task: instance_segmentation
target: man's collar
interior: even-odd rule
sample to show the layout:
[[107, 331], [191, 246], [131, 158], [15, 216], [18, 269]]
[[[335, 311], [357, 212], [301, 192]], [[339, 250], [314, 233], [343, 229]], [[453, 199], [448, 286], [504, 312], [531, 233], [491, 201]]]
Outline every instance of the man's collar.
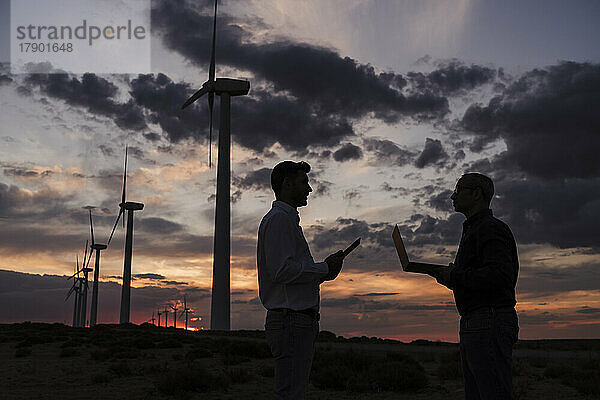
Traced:
[[492, 216], [493, 214], [492, 210], [490, 209], [485, 209], [480, 211], [468, 218], [463, 222], [463, 226], [467, 226], [471, 225], [476, 221], [486, 216]]
[[275, 200], [272, 204], [273, 207], [277, 207], [281, 208], [288, 213], [294, 216], [299, 215], [298, 211], [295, 208], [284, 202], [279, 200]]

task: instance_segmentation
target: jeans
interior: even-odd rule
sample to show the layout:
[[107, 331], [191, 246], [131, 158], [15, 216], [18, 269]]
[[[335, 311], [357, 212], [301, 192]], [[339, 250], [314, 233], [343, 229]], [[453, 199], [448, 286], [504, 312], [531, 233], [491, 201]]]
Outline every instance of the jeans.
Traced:
[[511, 308], [495, 309], [491, 307], [486, 307], [463, 316], [460, 321], [460, 350], [466, 400], [513, 400], [512, 381], [512, 348], [518, 337], [518, 318], [515, 310]]
[[274, 378], [275, 399], [304, 399], [309, 380], [310, 371], [314, 352], [314, 345], [319, 329], [318, 319], [305, 314], [285, 311], [269, 311], [267, 313], [265, 327], [266, 337], [275, 361]]

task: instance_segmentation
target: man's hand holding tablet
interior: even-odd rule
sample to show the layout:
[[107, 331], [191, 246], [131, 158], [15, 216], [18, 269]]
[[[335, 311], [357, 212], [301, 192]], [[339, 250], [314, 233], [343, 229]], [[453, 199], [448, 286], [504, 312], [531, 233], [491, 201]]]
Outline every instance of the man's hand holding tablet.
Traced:
[[360, 237], [350, 245], [350, 246], [343, 251], [339, 251], [328, 256], [325, 260], [327, 263], [329, 268], [329, 272], [327, 276], [322, 280], [325, 281], [334, 280], [339, 274], [342, 268], [344, 258], [357, 247], [360, 243]]

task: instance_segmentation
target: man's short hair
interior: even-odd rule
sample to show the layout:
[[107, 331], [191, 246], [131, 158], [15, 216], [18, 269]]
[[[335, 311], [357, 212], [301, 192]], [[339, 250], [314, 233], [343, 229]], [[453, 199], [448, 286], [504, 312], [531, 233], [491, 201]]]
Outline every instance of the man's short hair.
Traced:
[[296, 176], [299, 170], [306, 173], [310, 172], [311, 168], [307, 162], [303, 161], [297, 162], [287, 160], [279, 163], [274, 167], [271, 173], [271, 186], [276, 196], [279, 196], [280, 191], [284, 180], [287, 176], [291, 178]]
[[478, 173], [466, 173], [458, 180], [465, 182], [469, 186], [476, 188], [480, 188], [484, 199], [489, 205], [493, 197], [494, 193], [494, 185], [492, 179], [485, 175]]

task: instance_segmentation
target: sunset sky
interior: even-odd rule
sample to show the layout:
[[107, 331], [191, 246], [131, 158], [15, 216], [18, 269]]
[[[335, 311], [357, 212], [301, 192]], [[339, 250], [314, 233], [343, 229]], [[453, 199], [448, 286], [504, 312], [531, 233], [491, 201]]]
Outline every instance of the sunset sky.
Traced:
[[[232, 256], [232, 329], [263, 329], [265, 311], [257, 298], [256, 235], [259, 223], [274, 198], [269, 184], [270, 169], [282, 159], [305, 160], [311, 164], [309, 205], [299, 210], [303, 228], [316, 261], [362, 237], [362, 245], [347, 258], [340, 277], [321, 286], [322, 308], [321, 328], [346, 336], [375, 336], [405, 340], [423, 339], [457, 341], [458, 317], [451, 292], [430, 278], [402, 272], [391, 238], [392, 227], [399, 224], [411, 258], [438, 263], [453, 261], [464, 217], [453, 212], [449, 198], [457, 179], [466, 171], [487, 173], [495, 182], [494, 214], [510, 226], [517, 240], [521, 267], [516, 291], [522, 338], [600, 338], [600, 45], [600, 3], [596, 1], [370, 0], [224, 0], [219, 4], [215, 76], [249, 79], [250, 95], [232, 98]], [[125, 145], [130, 148], [127, 200], [145, 203], [144, 210], [136, 213], [133, 258], [132, 323], [150, 320], [153, 311], [186, 296], [200, 320], [194, 326], [209, 327], [216, 169], [208, 165], [208, 105], [204, 98], [182, 112], [179, 107], [207, 79], [212, 29], [212, 0], [196, 1], [152, 1], [152, 74], [11, 74], [4, 46], [0, 51], [0, 191], [0, 324], [26, 320], [71, 323], [72, 299], [64, 303], [77, 255], [81, 258], [89, 231], [86, 206], [93, 206], [96, 240], [105, 243], [118, 212]], [[118, 319], [125, 230], [119, 227], [108, 250], [102, 253], [99, 323], [116, 323]], [[217, 158], [219, 98], [215, 101], [214, 163]]]

